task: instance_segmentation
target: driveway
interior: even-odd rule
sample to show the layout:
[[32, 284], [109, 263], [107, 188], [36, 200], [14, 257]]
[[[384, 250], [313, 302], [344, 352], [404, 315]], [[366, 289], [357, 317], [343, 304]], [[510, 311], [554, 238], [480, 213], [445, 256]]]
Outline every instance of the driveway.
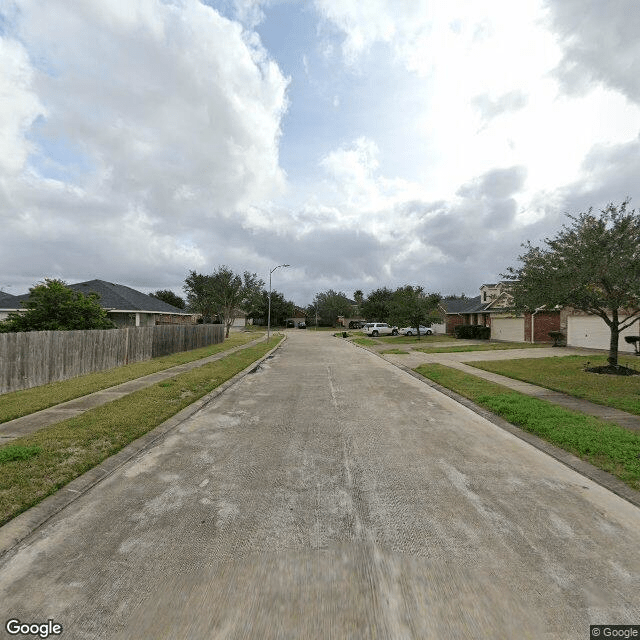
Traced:
[[640, 623], [640, 510], [371, 353], [324, 333], [298, 331], [259, 369], [222, 394], [160, 442], [89, 491], [0, 560], [0, 616], [28, 622], [51, 619], [63, 625], [63, 638], [177, 639], [244, 638], [589, 638], [589, 623]]

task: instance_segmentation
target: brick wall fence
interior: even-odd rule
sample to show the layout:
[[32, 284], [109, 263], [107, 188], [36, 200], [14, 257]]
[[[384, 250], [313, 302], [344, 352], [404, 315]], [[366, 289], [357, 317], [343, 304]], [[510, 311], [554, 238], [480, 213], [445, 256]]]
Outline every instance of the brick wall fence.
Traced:
[[224, 341], [224, 325], [166, 325], [105, 330], [20, 332], [0, 334], [0, 394], [42, 385], [120, 366], [182, 351], [195, 349]]

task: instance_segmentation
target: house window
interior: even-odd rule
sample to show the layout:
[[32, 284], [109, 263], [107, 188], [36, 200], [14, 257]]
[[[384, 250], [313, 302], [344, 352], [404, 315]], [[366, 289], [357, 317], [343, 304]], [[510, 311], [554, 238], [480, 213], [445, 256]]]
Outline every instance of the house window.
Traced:
[[483, 302], [486, 302], [487, 296], [487, 294], [485, 290], [483, 293]]

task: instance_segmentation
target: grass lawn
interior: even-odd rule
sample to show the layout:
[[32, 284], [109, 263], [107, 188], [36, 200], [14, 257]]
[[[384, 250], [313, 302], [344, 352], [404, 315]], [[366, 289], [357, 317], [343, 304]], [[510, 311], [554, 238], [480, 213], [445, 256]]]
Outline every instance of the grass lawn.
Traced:
[[502, 386], [439, 364], [424, 364], [415, 369], [418, 373], [466, 397], [512, 423], [614, 475], [636, 490], [640, 490], [640, 435], [603, 420], [556, 406], [551, 403], [510, 390]]
[[[616, 376], [591, 373], [584, 371], [585, 366], [607, 365], [606, 356], [565, 356], [548, 358], [474, 362], [467, 364], [489, 371], [558, 391], [580, 398], [640, 415], [640, 376]], [[640, 358], [633, 356], [624, 356], [619, 359], [620, 364], [634, 368], [640, 368]]]
[[405, 344], [428, 345], [433, 343], [450, 342], [456, 339], [450, 336], [438, 334], [427, 336], [421, 335], [420, 339], [416, 336], [405, 336], [401, 335], [395, 336], [385, 336], [375, 339], [383, 343]]
[[548, 344], [538, 344], [514, 342], [504, 342], [496, 343], [488, 342], [485, 344], [461, 344], [460, 346], [440, 347], [430, 347], [414, 348], [415, 351], [419, 351], [427, 353], [445, 353], [462, 352], [485, 351], [520, 349], [537, 348], [548, 347]]
[[223, 342], [198, 349], [174, 354], [105, 371], [92, 373], [67, 380], [0, 395], [0, 423], [4, 422], [104, 389], [153, 373], [209, 356], [244, 344], [260, 337], [256, 332], [230, 333], [230, 337]]
[[376, 339], [374, 339], [366, 337], [360, 337], [352, 339], [352, 342], [358, 344], [362, 346], [376, 346], [378, 343]]
[[410, 352], [405, 350], [399, 349], [395, 348], [397, 349], [390, 349], [379, 352], [382, 354], [409, 354]]
[[0, 525], [32, 506], [154, 428], [187, 406], [208, 393], [247, 367], [275, 346], [282, 338], [278, 337], [269, 344], [261, 343], [129, 395], [75, 417], [42, 429], [30, 435], [15, 440], [0, 449]]

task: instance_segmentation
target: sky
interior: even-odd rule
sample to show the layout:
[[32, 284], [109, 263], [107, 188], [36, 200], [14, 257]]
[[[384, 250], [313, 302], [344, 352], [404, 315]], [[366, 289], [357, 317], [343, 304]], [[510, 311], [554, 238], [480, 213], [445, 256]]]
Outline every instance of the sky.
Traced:
[[179, 294], [190, 270], [209, 274], [221, 265], [257, 274], [267, 283], [272, 271], [272, 287], [300, 306], [309, 304], [317, 292], [333, 289], [347, 294], [409, 284], [443, 294], [477, 295], [480, 285], [498, 281], [508, 267], [517, 265], [523, 242], [540, 243], [570, 221], [566, 216], [631, 198], [631, 208], [640, 208], [640, 4], [635, 0], [446, 0], [0, 0], [0, 289], [18, 296], [46, 277], [75, 282], [99, 278], [148, 292], [168, 288]]

